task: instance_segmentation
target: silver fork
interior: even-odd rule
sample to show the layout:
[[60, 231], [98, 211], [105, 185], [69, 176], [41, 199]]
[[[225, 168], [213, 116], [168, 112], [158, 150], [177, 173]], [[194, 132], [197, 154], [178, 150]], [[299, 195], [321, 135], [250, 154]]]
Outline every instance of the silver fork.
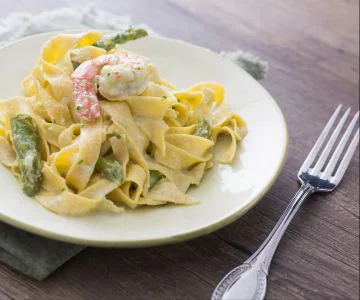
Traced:
[[[318, 192], [331, 192], [337, 187], [343, 176], [359, 143], [359, 127], [350, 143], [342, 159], [340, 160], [341, 155], [344, 151], [347, 144], [357, 123], [359, 116], [359, 112], [356, 113], [333, 153], [330, 158], [330, 154], [340, 134], [340, 132], [350, 112], [350, 108], [347, 109], [335, 128], [336, 120], [340, 112], [342, 105], [339, 105], [325, 127], [303, 164], [298, 172], [298, 176], [301, 186], [272, 231], [256, 252], [241, 265], [235, 268], [224, 277], [213, 292], [212, 300], [229, 299], [259, 300], [264, 299], [266, 291], [268, 273], [271, 261], [280, 240], [287, 228], [293, 218], [306, 198], [313, 193]], [[326, 145], [317, 160], [316, 159], [327, 137], [332, 130], [333, 131]], [[335, 170], [335, 168], [340, 161], [339, 167]]]

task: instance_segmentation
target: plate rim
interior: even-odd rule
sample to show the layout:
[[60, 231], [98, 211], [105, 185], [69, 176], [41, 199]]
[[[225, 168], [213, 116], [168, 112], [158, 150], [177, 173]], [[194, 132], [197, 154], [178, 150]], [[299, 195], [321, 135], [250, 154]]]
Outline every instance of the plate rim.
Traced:
[[[278, 164], [274, 173], [263, 189], [258, 192], [246, 205], [238, 209], [233, 210], [226, 215], [211, 223], [196, 229], [184, 232], [184, 233], [157, 238], [153, 238], [137, 240], [97, 240], [73, 237], [30, 225], [9, 217], [0, 212], [0, 221], [17, 228], [33, 234], [54, 240], [86, 246], [93, 246], [107, 248], [135, 248], [155, 246], [177, 243], [196, 238], [213, 232], [222, 228], [238, 219], [246, 213], [260, 201], [269, 190], [279, 176], [285, 164], [288, 152], [289, 140], [289, 134], [286, 119], [279, 105], [267, 90], [257, 81], [241, 68], [237, 66], [237, 69], [254, 82], [261, 89], [278, 112], [281, 119], [284, 137], [284, 141], [281, 156], [281, 160]], [[60, 33], [76, 33], [90, 31], [112, 31], [110, 30], [86, 30], [72, 29], [74, 30], [54, 31], [30, 35], [4, 44], [0, 46], [0, 50], [22, 42], [26, 40], [42, 36], [49, 36]], [[154, 35], [150, 35], [151, 38], [166, 40], [172, 42], [185, 44], [189, 46], [198, 48], [199, 50], [211, 52], [216, 55], [218, 54], [210, 49], [178, 39]], [[236, 65], [225, 58], [223, 58], [229, 66], [236, 67]]]

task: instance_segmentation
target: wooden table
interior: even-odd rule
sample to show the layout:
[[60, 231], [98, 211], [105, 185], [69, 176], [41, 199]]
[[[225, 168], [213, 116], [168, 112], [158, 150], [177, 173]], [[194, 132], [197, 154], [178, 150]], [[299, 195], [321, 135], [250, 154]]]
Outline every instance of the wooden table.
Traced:
[[[261, 202], [238, 221], [215, 233], [184, 243], [147, 249], [136, 249], [130, 250], [89, 248], [67, 264], [45, 281], [38, 282], [16, 273], [5, 266], [0, 266], [0, 299], [208, 299], [219, 280], [231, 269], [244, 261], [262, 242], [274, 225], [298, 187], [295, 174], [329, 116], [339, 102], [353, 108], [353, 112], [359, 109], [359, 2], [355, 0], [299, 1], [269, 0], [225, 0], [221, 1], [197, 0], [139, 0], [119, 1], [103, 0], [99, 6], [120, 14], [131, 14], [136, 22], [146, 22], [161, 34], [182, 39], [217, 51], [241, 48], [254, 53], [269, 61], [272, 70], [262, 83], [278, 102], [287, 118], [290, 136], [289, 152], [287, 162], [278, 180]], [[313, 196], [303, 207], [291, 225], [274, 258], [269, 278], [267, 299], [359, 299], [359, 164], [358, 151], [341, 185], [333, 194]], [[72, 3], [68, 1], [7, 1], [1, 7], [0, 18], [13, 11], [36, 12]]]

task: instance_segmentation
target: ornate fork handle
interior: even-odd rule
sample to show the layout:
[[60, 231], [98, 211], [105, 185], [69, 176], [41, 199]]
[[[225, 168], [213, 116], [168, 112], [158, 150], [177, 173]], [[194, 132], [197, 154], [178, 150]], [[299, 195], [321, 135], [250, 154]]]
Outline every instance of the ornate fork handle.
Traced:
[[[288, 206], [275, 227], [261, 246], [244, 264], [227, 274], [217, 287], [212, 296], [212, 300], [234, 299], [253, 300], [261, 300], [265, 297], [267, 277], [270, 264], [275, 251], [281, 239], [289, 224], [306, 198], [313, 192], [330, 192], [334, 190], [340, 182], [357, 148], [359, 141], [359, 129], [358, 127], [348, 147], [346, 147], [352, 135], [358, 124], [359, 112], [356, 113], [342, 137], [337, 143], [337, 141], [343, 127], [350, 112], [350, 108], [346, 111], [334, 129], [336, 121], [342, 106], [339, 105], [321, 133], [315, 144], [298, 172], [298, 179], [302, 185]], [[318, 155], [326, 139], [331, 132], [331, 136], [318, 157]], [[330, 154], [336, 143], [337, 147], [331, 156]], [[340, 159], [344, 151], [345, 153], [342, 159]], [[337, 162], [340, 162], [337, 169], [336, 168]]]
[[291, 221], [306, 198], [316, 190], [309, 183], [304, 183], [300, 188], [290, 203], [272, 231], [257, 251], [242, 265], [236, 268], [226, 275], [216, 288], [212, 296], [212, 300], [230, 299], [259, 300], [264, 298], [266, 290], [266, 278], [271, 261], [280, 240]]

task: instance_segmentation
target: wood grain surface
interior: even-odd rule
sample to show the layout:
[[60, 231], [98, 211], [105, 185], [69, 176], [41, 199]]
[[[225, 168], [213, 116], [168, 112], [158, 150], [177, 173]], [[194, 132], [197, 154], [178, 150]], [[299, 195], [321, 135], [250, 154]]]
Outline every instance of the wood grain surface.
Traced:
[[[298, 187], [295, 174], [331, 113], [339, 102], [352, 107], [354, 112], [359, 109], [359, 0], [296, 1], [274, 0], [168, 0], [138, 0], [120, 1], [102, 0], [98, 5], [119, 14], [131, 14], [135, 22], [145, 22], [161, 34], [182, 39], [217, 51], [224, 50], [241, 49], [252, 52], [269, 61], [271, 68], [269, 75], [262, 83], [278, 102], [286, 117], [289, 126], [290, 142], [287, 162], [278, 180], [261, 202], [238, 221], [213, 234], [180, 244], [145, 249], [117, 250], [89, 248], [68, 263], [44, 282], [36, 282], [0, 264], [0, 299], [208, 299], [219, 280], [230, 270], [244, 261], [261, 243], [273, 227]], [[267, 299], [359, 299], [359, 151], [356, 155], [342, 183], [334, 194], [316, 195], [306, 202], [284, 237], [274, 258], [269, 277]], [[1, 1], [0, 18], [14, 11], [38, 12], [45, 9], [74, 4], [73, 0], [43, 1]]]

